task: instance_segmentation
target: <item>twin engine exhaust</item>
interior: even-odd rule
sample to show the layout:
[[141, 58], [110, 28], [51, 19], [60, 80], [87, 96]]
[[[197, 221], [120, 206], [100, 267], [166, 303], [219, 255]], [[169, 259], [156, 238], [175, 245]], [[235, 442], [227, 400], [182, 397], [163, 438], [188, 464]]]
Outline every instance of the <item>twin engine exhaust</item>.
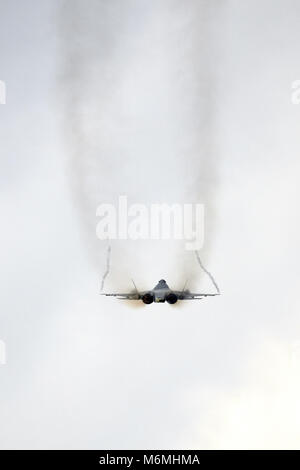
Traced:
[[[167, 301], [170, 304], [174, 304], [177, 302], [178, 298], [176, 294], [171, 292], [172, 293], [169, 293], [163, 298], [156, 300], [158, 302], [163, 302]], [[154, 296], [151, 292], [148, 292], [144, 294], [141, 299], [145, 304], [149, 304], [153, 303], [155, 299]]]

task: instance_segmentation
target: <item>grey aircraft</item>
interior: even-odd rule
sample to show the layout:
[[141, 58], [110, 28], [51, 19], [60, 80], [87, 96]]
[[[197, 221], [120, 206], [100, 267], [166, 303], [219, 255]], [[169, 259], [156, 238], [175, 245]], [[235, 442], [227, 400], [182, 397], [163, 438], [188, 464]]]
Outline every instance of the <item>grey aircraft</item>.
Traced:
[[119, 299], [138, 300], [142, 300], [146, 304], [167, 302], [170, 304], [175, 304], [179, 300], [186, 300], [201, 299], [205, 297], [220, 295], [220, 292], [218, 288], [216, 293], [209, 294], [199, 293], [191, 293], [186, 287], [186, 283], [182, 291], [178, 291], [170, 289], [166, 281], [162, 279], [158, 283], [152, 290], [139, 292], [136, 287], [135, 283], [132, 281], [135, 288], [135, 292], [129, 293], [102, 293], [101, 295], [118, 297]]

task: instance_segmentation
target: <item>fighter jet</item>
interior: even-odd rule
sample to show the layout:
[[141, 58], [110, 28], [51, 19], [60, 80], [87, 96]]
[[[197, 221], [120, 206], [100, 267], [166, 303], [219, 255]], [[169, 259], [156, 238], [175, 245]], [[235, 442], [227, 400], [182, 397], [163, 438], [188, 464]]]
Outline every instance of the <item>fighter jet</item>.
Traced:
[[209, 294], [201, 293], [191, 293], [186, 287], [186, 283], [182, 291], [178, 291], [170, 289], [170, 288], [164, 279], [161, 279], [158, 283], [152, 290], [139, 292], [136, 287], [135, 283], [132, 281], [135, 288], [135, 292], [129, 293], [102, 293], [101, 295], [118, 297], [119, 299], [138, 300], [142, 300], [142, 302], [146, 304], [167, 302], [170, 304], [175, 304], [179, 300], [186, 300], [201, 299], [205, 297], [220, 295], [220, 292], [218, 288], [216, 293]]

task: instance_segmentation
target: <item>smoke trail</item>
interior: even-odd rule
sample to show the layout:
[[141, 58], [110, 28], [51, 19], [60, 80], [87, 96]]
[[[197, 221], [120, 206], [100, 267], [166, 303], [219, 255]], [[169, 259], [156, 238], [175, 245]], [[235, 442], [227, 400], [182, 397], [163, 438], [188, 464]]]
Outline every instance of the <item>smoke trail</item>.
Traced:
[[106, 270], [103, 275], [102, 278], [101, 286], [100, 291], [101, 292], [103, 291], [105, 280], [108, 275], [110, 271], [110, 262], [111, 250], [111, 246], [108, 246], [107, 252], [106, 265]]
[[220, 294], [220, 290], [212, 274], [204, 267], [200, 258], [199, 253], [198, 251], [195, 251], [195, 254], [198, 262], [202, 270], [208, 275], [211, 280], [213, 284], [216, 289], [217, 293]]
[[[215, 28], [220, 8], [219, 0], [191, 0], [188, 7], [180, 0], [149, 2], [145, 0], [116, 0], [112, 2], [101, 0], [65, 0], [62, 8], [60, 33], [63, 71], [60, 82], [64, 106], [64, 133], [69, 161], [69, 173], [76, 207], [79, 211], [92, 261], [97, 271], [104, 262], [103, 246], [95, 236], [95, 210], [101, 202], [115, 203], [120, 194], [126, 194], [130, 202], [147, 204], [155, 202], [173, 203], [200, 202], [206, 206], [205, 253], [210, 248], [215, 232], [216, 216], [215, 205], [216, 199], [218, 150], [215, 144], [215, 79], [217, 56]], [[183, 264], [178, 255], [179, 248], [162, 249], [162, 255], [157, 253], [158, 243], [144, 242], [144, 246], [138, 245], [132, 257], [130, 243], [114, 246], [114, 258], [118, 259], [118, 277], [154, 277], [153, 269], [173, 274], [175, 283], [182, 283]], [[152, 253], [150, 260], [145, 258], [147, 253]], [[190, 265], [193, 257], [189, 252], [188, 256]], [[111, 273], [116, 273], [111, 265]]]

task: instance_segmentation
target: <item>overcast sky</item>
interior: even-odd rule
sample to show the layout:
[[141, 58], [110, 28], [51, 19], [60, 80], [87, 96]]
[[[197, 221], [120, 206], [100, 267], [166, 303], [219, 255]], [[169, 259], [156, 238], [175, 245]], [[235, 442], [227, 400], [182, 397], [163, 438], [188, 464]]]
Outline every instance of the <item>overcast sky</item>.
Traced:
[[[291, 104], [292, 83], [299, 78], [300, 4], [296, 0], [150, 1], [72, 1], [0, 0], [0, 79], [7, 83], [6, 105], [0, 105], [1, 183], [1, 270], [0, 339], [6, 343], [7, 365], [0, 365], [0, 448], [171, 448], [298, 448], [300, 411], [298, 403], [300, 347], [299, 326], [299, 197], [300, 105]], [[101, 276], [105, 269], [106, 245], [95, 238], [96, 208], [100, 202], [115, 202], [119, 194], [127, 194], [131, 202], [204, 202], [206, 210], [203, 260], [216, 278], [223, 293], [220, 297], [178, 305], [137, 306], [98, 295]], [[178, 289], [189, 276], [194, 289], [212, 288], [200, 273], [192, 253], [183, 252], [181, 244], [161, 242], [114, 242], [107, 289], [131, 289], [131, 276], [142, 288], [152, 288], [161, 276]]]

